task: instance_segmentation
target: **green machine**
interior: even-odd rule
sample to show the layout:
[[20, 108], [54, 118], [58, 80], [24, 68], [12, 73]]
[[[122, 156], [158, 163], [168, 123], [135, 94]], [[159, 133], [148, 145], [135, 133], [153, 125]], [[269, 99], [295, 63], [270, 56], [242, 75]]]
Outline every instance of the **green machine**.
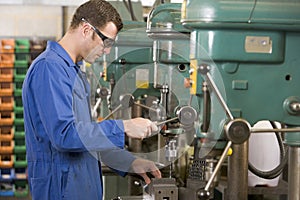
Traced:
[[[300, 59], [299, 55], [300, 41], [300, 2], [293, 0], [282, 1], [274, 0], [185, 0], [182, 7], [182, 16], [181, 21], [183, 25], [191, 30], [190, 44], [190, 60], [191, 64], [190, 79], [192, 95], [197, 95], [202, 93], [201, 89], [204, 83], [208, 85], [213, 103], [220, 105], [211, 111], [210, 120], [206, 120], [215, 130], [207, 133], [207, 137], [228, 141], [213, 174], [202, 191], [198, 193], [199, 199], [209, 199], [212, 183], [229, 149], [233, 149], [233, 153], [229, 158], [227, 193], [225, 199], [236, 200], [247, 199], [248, 193], [247, 177], [248, 163], [248, 139], [251, 134], [264, 134], [264, 132], [284, 132], [284, 143], [289, 146], [288, 167], [288, 200], [300, 200], [300, 92], [299, 88], [300, 78]], [[274, 129], [256, 129], [252, 127], [259, 120], [267, 120], [281, 122], [284, 126]]]
[[[185, 79], [189, 77], [189, 51], [190, 31], [181, 25], [180, 21], [181, 17], [181, 4], [175, 4], [167, 3], [159, 5], [153, 9], [149, 15], [147, 23], [128, 21], [124, 22], [124, 28], [117, 36], [115, 44], [111, 49], [110, 54], [105, 56], [92, 65], [92, 72], [96, 77], [96, 81], [92, 86], [96, 92], [93, 104], [93, 116], [100, 120], [112, 118], [126, 119], [137, 117], [145, 117], [157, 122], [161, 129], [159, 133], [150, 138], [140, 140], [128, 139], [128, 149], [135, 155], [155, 161], [162, 170], [164, 178], [162, 183], [158, 179], [151, 187], [156, 199], [160, 199], [160, 195], [164, 194], [163, 198], [178, 200], [178, 191], [176, 182], [174, 179], [176, 173], [184, 179], [185, 172], [174, 164], [185, 151], [186, 145], [192, 142], [193, 138], [193, 133], [180, 134], [193, 125], [197, 114], [194, 108], [197, 108], [197, 101], [190, 102], [190, 95], [189, 90], [184, 85]], [[141, 196], [141, 185], [136, 177], [129, 177], [129, 197], [122, 196], [121, 199], [145, 199]], [[188, 161], [185, 158], [184, 162], [185, 168]], [[186, 127], [181, 127], [183, 122]], [[182, 152], [177, 150], [182, 148]]]

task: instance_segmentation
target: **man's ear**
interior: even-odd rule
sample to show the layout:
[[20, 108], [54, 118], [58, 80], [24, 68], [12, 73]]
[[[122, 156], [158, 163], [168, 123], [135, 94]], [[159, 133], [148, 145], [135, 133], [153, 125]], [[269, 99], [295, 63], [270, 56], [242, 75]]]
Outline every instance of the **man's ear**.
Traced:
[[91, 30], [92, 30], [90, 26], [88, 24], [84, 23], [83, 23], [80, 28], [81, 33], [83, 36], [84, 37], [90, 36], [88, 35], [91, 34]]

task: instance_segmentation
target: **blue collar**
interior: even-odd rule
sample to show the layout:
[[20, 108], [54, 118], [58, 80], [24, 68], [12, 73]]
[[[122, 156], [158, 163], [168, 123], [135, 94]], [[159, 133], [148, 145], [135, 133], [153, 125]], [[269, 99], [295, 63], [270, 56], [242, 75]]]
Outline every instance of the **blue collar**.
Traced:
[[67, 52], [58, 42], [54, 41], [48, 41], [47, 44], [47, 48], [52, 50], [52, 51], [56, 52], [58, 56], [59, 56], [67, 63], [69, 67], [77, 67], [79, 66], [75, 64], [68, 53]]

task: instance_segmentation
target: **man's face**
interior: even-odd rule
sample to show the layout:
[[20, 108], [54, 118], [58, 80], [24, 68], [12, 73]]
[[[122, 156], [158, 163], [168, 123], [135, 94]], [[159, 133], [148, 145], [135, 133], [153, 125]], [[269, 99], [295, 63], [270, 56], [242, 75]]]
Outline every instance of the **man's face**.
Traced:
[[98, 29], [92, 25], [87, 22], [83, 20], [86, 23], [91, 27], [92, 32], [91, 36], [90, 34], [91, 39], [88, 45], [88, 52], [85, 57], [84, 55], [84, 60], [89, 63], [93, 63], [94, 62], [100, 57], [104, 54], [109, 54], [115, 38], [117, 34], [117, 29], [115, 25], [111, 22], [107, 23], [107, 25], [102, 30]]

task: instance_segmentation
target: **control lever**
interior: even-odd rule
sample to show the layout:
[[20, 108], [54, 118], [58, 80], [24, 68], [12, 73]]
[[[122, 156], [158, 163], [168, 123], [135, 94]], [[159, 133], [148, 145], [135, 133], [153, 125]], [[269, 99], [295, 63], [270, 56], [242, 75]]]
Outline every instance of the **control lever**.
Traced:
[[157, 121], [156, 125], [159, 126], [166, 123], [177, 120], [178, 118], [179, 117], [175, 117], [164, 121], [158, 122]]
[[187, 126], [189, 125], [193, 125], [197, 118], [197, 113], [195, 109], [193, 107], [189, 106], [184, 106], [177, 110], [176, 114], [177, 116], [173, 118], [159, 122], [156, 123], [157, 126], [159, 126], [166, 123], [177, 120], [179, 120], [180, 123]]
[[107, 120], [110, 117], [116, 112], [120, 109], [123, 108], [127, 108], [131, 107], [134, 103], [134, 97], [130, 94], [123, 94], [125, 95], [121, 95], [119, 99], [120, 101], [120, 103], [110, 114], [103, 118], [103, 120]]
[[[207, 83], [209, 83], [212, 89], [215, 93], [221, 105], [229, 118], [229, 122], [224, 126], [224, 130], [227, 137], [229, 141], [228, 141], [224, 150], [213, 172], [204, 189], [198, 192], [198, 197], [200, 200], [205, 199], [209, 199], [209, 190], [217, 174], [221, 167], [222, 163], [223, 163], [230, 148], [233, 143], [237, 144], [241, 144], [249, 139], [250, 133], [265, 132], [283, 131], [284, 132], [300, 132], [300, 127], [283, 129], [251, 129], [250, 124], [246, 120], [242, 119], [234, 119], [234, 118], [226, 103], [223, 98], [211, 76], [209, 72], [211, 68], [205, 64], [201, 64], [198, 69], [201, 74], [206, 78]], [[299, 109], [299, 105], [292, 107], [297, 110]]]
[[[210, 68], [208, 65], [204, 64], [203, 64], [199, 66], [199, 72], [203, 75], [204, 75], [207, 81], [211, 86], [217, 97], [221, 105], [226, 112], [226, 113], [231, 120], [234, 120], [233, 116], [230, 111], [221, 94], [214, 82], [209, 72]], [[222, 163], [223, 163], [230, 148], [232, 144], [232, 141], [228, 141], [224, 150], [213, 172], [204, 189], [204, 192], [203, 190], [198, 193], [198, 197], [202, 200], [203, 199], [208, 199], [209, 197], [209, 190], [217, 174], [221, 167]]]

